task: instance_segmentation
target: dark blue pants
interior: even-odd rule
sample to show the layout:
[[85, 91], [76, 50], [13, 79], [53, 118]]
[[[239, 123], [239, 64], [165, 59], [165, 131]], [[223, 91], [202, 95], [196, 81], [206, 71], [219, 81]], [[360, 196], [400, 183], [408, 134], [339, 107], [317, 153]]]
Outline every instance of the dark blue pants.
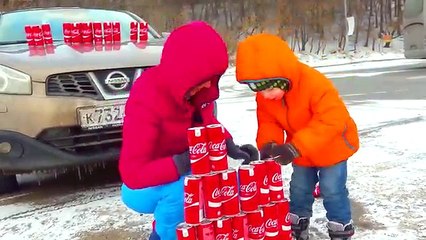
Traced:
[[327, 212], [326, 216], [328, 220], [346, 224], [351, 221], [351, 213], [350, 202], [348, 196], [348, 191], [346, 187], [347, 175], [347, 161], [343, 161], [333, 166], [321, 168], [303, 167], [293, 164], [293, 171], [290, 184], [290, 211], [300, 217], [312, 217], [312, 207], [314, 200], [312, 193], [318, 180], [320, 187], [324, 206]]

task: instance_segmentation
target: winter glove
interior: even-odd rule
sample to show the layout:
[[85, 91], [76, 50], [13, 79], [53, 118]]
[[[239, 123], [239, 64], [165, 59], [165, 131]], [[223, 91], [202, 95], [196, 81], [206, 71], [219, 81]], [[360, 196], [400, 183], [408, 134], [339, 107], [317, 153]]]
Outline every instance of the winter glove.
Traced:
[[249, 161], [250, 159], [250, 154], [242, 150], [241, 150], [239, 146], [235, 145], [232, 138], [228, 138], [227, 140], [226, 138], [226, 145], [228, 153], [229, 156], [234, 159], [244, 159], [245, 161]]
[[240, 150], [246, 152], [251, 157], [247, 160], [244, 160], [242, 164], [244, 165], [248, 164], [253, 161], [259, 160], [259, 152], [257, 148], [250, 144], [245, 144], [241, 146], [240, 145]]
[[277, 145], [275, 142], [270, 142], [263, 145], [263, 146], [260, 150], [260, 159], [262, 160], [274, 157], [272, 155], [272, 148]]
[[282, 165], [286, 165], [290, 163], [296, 158], [300, 156], [300, 155], [296, 148], [291, 144], [282, 144], [278, 145], [273, 145], [271, 150], [271, 154], [275, 161], [280, 164]]
[[180, 176], [183, 176], [190, 172], [191, 168], [190, 160], [189, 156], [189, 152], [188, 150], [180, 154], [177, 154], [173, 156], [173, 160]]

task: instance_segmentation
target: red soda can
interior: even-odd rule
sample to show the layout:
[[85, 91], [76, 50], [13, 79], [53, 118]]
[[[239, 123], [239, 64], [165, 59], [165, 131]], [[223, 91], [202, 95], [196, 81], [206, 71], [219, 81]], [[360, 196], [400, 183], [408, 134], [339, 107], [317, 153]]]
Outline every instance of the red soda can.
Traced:
[[215, 238], [214, 225], [212, 221], [204, 219], [198, 226], [197, 224], [197, 240], [215, 240]]
[[287, 199], [283, 199], [281, 200], [273, 203], [275, 203], [277, 207], [278, 218], [279, 230], [279, 234], [280, 238], [279, 239], [287, 240], [291, 240], [292, 239], [291, 234], [291, 225], [289, 209], [290, 209], [289, 205], [289, 201]]
[[72, 36], [73, 24], [71, 23], [66, 22], [64, 23], [63, 24], [63, 30], [64, 42], [67, 44], [72, 43]]
[[94, 22], [92, 23], [93, 29], [93, 40], [95, 45], [101, 45], [103, 42], [103, 36], [102, 23], [100, 22]]
[[80, 23], [74, 23], [71, 32], [71, 40], [72, 44], [80, 44], [82, 42], [82, 38], [81, 33]]
[[239, 193], [240, 198], [241, 210], [246, 212], [258, 210], [259, 204], [258, 192], [257, 181], [257, 177], [255, 174], [255, 170], [254, 166], [248, 165], [240, 165], [238, 173], [240, 186]]
[[255, 167], [255, 171], [257, 176], [257, 182], [259, 197], [259, 205], [265, 205], [269, 203], [270, 202], [269, 189], [268, 168], [267, 163], [264, 161], [260, 160], [258, 161], [254, 161], [249, 164], [253, 165]]
[[196, 176], [186, 176], [184, 180], [184, 218], [186, 223], [191, 224], [196, 224], [200, 223], [203, 217], [203, 211], [200, 198], [201, 190], [201, 178]]
[[240, 213], [232, 217], [232, 229], [233, 227], [232, 238], [234, 240], [244, 240], [248, 238], [247, 221], [247, 217], [245, 213]]
[[53, 40], [50, 24], [44, 23], [46, 24], [42, 24], [42, 30], [43, 34], [44, 42], [46, 45], [50, 45], [53, 44]]
[[232, 238], [232, 222], [231, 218], [225, 217], [223, 217], [214, 222], [215, 228], [215, 240], [231, 240]]
[[196, 232], [196, 228], [186, 223], [181, 223], [176, 227], [177, 240], [197, 240]]
[[189, 150], [192, 174], [199, 175], [206, 174], [210, 172], [210, 160], [208, 151], [207, 146], [207, 130], [203, 127], [194, 127], [188, 129], [187, 134], [188, 141], [189, 145]]
[[312, 194], [313, 194], [314, 198], [318, 198], [322, 195], [321, 194], [319, 183], [317, 183], [314, 190]]
[[140, 22], [139, 35], [139, 40], [142, 41], [147, 41], [148, 39], [148, 23], [146, 23]]
[[283, 199], [284, 199], [284, 193], [282, 176], [281, 165], [280, 165], [273, 160], [264, 160], [267, 164], [269, 183], [269, 188], [270, 192], [269, 193], [270, 197], [270, 201], [279, 201]]
[[209, 151], [211, 170], [214, 171], [223, 171], [228, 169], [227, 151], [225, 139], [225, 128], [220, 124], [212, 124], [207, 126], [207, 133], [209, 141], [208, 145]]
[[271, 203], [262, 207], [263, 213], [264, 213], [265, 229], [265, 240], [278, 240], [279, 233], [279, 229], [280, 225], [278, 221], [278, 214], [279, 214], [277, 205], [273, 203]]
[[103, 25], [103, 34], [104, 42], [107, 43], [112, 43], [113, 41], [113, 24], [110, 22], [104, 22]]
[[139, 25], [138, 22], [133, 21], [135, 22], [130, 22], [130, 40], [133, 42], [137, 42], [138, 38]]
[[93, 42], [93, 32], [92, 23], [81, 23], [80, 26], [81, 35], [82, 39], [82, 42], [86, 44], [92, 44]]
[[113, 42], [116, 43], [121, 43], [121, 26], [120, 22], [114, 22], [112, 23], [113, 33]]
[[202, 177], [202, 183], [204, 202], [204, 211], [206, 219], [219, 219], [222, 215], [222, 211], [221, 209], [222, 205], [220, 177], [219, 173], [210, 173]]
[[248, 234], [248, 239], [251, 240], [257, 240], [264, 239], [265, 237], [265, 225], [264, 218], [262, 210], [258, 210], [254, 211], [245, 213], [247, 214]]
[[35, 26], [31, 26], [32, 29], [31, 29], [34, 41], [34, 45], [37, 46], [44, 46], [44, 42], [43, 35], [42, 27], [37, 25]]
[[230, 169], [225, 172], [221, 173], [221, 183], [222, 211], [223, 215], [230, 216], [240, 213], [240, 207], [238, 195], [238, 190], [237, 171], [234, 169]]
[[33, 34], [32, 26], [30, 25], [25, 25], [24, 30], [25, 30], [26, 38], [27, 42], [29, 46], [35, 46], [35, 42]]

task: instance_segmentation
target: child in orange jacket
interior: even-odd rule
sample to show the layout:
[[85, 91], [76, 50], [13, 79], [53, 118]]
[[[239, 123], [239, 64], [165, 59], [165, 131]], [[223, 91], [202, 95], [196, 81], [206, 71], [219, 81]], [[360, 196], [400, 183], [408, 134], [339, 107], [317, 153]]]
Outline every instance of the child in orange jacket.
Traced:
[[293, 169], [290, 185], [290, 216], [292, 223], [293, 236], [297, 239], [305, 240], [309, 238], [309, 220], [312, 215], [312, 206], [314, 199], [312, 193], [318, 181], [329, 222], [327, 224], [330, 239], [350, 239], [354, 232], [354, 228], [352, 224], [350, 203], [346, 186], [347, 174], [347, 159], [353, 155], [359, 148], [359, 139], [356, 125], [331, 81], [318, 71], [300, 62], [288, 46], [286, 42], [276, 36], [268, 34], [259, 34], [250, 37], [240, 42], [237, 49], [236, 68], [237, 81], [247, 85], [256, 93], [258, 128], [256, 141], [261, 154], [262, 159], [273, 158], [282, 165], [292, 163]]

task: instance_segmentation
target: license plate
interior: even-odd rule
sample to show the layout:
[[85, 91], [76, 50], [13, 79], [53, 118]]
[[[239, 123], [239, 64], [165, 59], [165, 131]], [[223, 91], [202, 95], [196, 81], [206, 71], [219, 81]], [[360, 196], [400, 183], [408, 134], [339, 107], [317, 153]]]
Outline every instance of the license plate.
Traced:
[[100, 129], [112, 127], [121, 126], [123, 123], [124, 114], [125, 106], [123, 103], [118, 105], [88, 107], [77, 108], [77, 114], [80, 126], [84, 129], [92, 130], [95, 129]]

